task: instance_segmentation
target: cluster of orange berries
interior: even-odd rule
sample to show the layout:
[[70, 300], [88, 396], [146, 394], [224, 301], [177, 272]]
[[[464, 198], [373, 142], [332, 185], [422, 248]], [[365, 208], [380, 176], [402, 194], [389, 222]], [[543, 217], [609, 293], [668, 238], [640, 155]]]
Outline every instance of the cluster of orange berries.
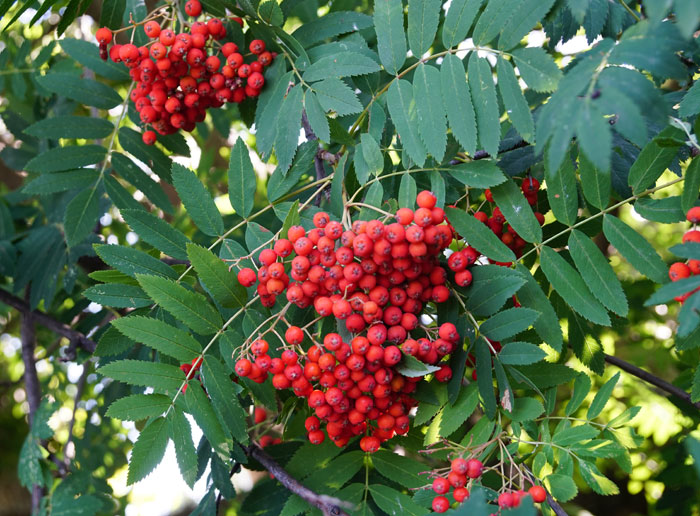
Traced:
[[[170, 29], [164, 28], [154, 19], [143, 24], [143, 30], [152, 41], [148, 45], [139, 47], [131, 43], [108, 46], [113, 40], [113, 33], [107, 28], [99, 28], [96, 34], [102, 58], [125, 64], [136, 84], [130, 96], [144, 126], [151, 128], [144, 131], [142, 137], [145, 144], [153, 145], [158, 135], [167, 135], [179, 130], [192, 131], [197, 123], [205, 119], [207, 109], [220, 107], [227, 102], [239, 103], [249, 97], [258, 97], [265, 83], [263, 70], [273, 62], [277, 53], [267, 51], [264, 40], [254, 39], [249, 44], [250, 54], [244, 55], [234, 42], [220, 43], [228, 35], [224, 22], [218, 18], [210, 18], [207, 22], [195, 21], [188, 25], [189, 32], [176, 33]], [[184, 7], [190, 17], [199, 17], [203, 11], [199, 0], [189, 0]], [[233, 18], [233, 21], [243, 26], [242, 18]], [[248, 63], [244, 61], [250, 55], [254, 59]]]
[[453, 323], [445, 323], [436, 328], [422, 328], [430, 338], [413, 338], [411, 333], [419, 329], [425, 302], [444, 303], [449, 297], [446, 271], [439, 265], [439, 258], [453, 239], [442, 208], [436, 207], [436, 197], [426, 190], [417, 196], [418, 210], [400, 209], [396, 214], [396, 222], [385, 224], [383, 220], [356, 221], [348, 231], [322, 211], [313, 216], [315, 228], [307, 232], [300, 226], [291, 227], [286, 238], [277, 239], [272, 249], [264, 249], [259, 256], [261, 266], [257, 272], [249, 268], [240, 269], [238, 281], [247, 288], [255, 285], [264, 305], [271, 307], [284, 292], [289, 302], [301, 308], [313, 306], [320, 317], [333, 317], [343, 321], [353, 338], [346, 343], [339, 333], [330, 333], [306, 350], [301, 347], [305, 334], [303, 329], [290, 325], [284, 336], [287, 346], [279, 357], [269, 358], [269, 342], [261, 338], [252, 342], [249, 351], [255, 360], [243, 356], [235, 365], [236, 374], [262, 383], [272, 373], [272, 384], [278, 389], [292, 388], [296, 396], [306, 398], [315, 415], [305, 420], [310, 442], [319, 444], [326, 438], [320, 424], [325, 422], [327, 435], [341, 447], [352, 437], [366, 433], [359, 443], [364, 451], [375, 452], [384, 441], [396, 434], [405, 434], [409, 428], [408, 412], [417, 403], [410, 396], [421, 376], [409, 377], [399, 373], [396, 367], [402, 359], [402, 352], [428, 364], [439, 364], [434, 374], [438, 381], [449, 381], [453, 372], [443, 361], [461, 341]]
[[[676, 262], [671, 265], [669, 269], [669, 277], [673, 282], [688, 278], [694, 275], [700, 274], [700, 260], [690, 259], [685, 262]], [[691, 208], [686, 215], [687, 220], [694, 225], [693, 229], [686, 232], [683, 237], [682, 242], [685, 243], [691, 242], [696, 243], [700, 243], [700, 230], [697, 229], [697, 224], [700, 223], [700, 206]], [[675, 300], [682, 304], [686, 299], [696, 292], [700, 290], [700, 286], [698, 288], [676, 297]]]

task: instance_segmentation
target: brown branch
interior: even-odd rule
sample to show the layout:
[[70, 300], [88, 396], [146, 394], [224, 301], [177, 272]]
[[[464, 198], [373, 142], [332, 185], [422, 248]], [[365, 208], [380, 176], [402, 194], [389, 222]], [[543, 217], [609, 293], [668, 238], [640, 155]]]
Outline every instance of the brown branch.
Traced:
[[617, 357], [605, 354], [605, 361], [616, 366], [626, 372], [641, 379], [670, 394], [700, 409], [700, 402], [692, 403], [690, 394], [653, 374], [648, 372]]
[[287, 489], [301, 498], [311, 505], [320, 509], [325, 516], [349, 516], [340, 507], [347, 506], [351, 507], [351, 505], [336, 498], [326, 495], [318, 494], [304, 486], [300, 482], [294, 478], [273, 459], [258, 446], [254, 444], [245, 448], [246, 454], [258, 461], [269, 472]]
[[20, 312], [25, 316], [29, 315], [31, 320], [62, 336], [67, 338], [75, 348], [80, 347], [90, 353], [94, 352], [97, 345], [94, 341], [88, 338], [80, 332], [73, 329], [66, 324], [56, 320], [47, 314], [38, 310], [31, 310], [28, 303], [8, 292], [0, 288], [0, 302], [4, 303], [14, 308]]

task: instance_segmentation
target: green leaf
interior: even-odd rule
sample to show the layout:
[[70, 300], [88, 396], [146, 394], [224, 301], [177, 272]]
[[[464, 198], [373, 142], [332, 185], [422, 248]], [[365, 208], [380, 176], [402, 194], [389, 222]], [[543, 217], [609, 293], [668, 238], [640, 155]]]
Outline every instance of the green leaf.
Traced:
[[377, 141], [368, 133], [362, 133], [360, 136], [361, 142], [356, 148], [354, 165], [356, 176], [360, 184], [365, 184], [371, 176], [377, 176], [382, 172], [384, 164], [384, 159]]
[[589, 237], [577, 230], [573, 230], [570, 235], [568, 243], [570, 253], [578, 270], [592, 293], [605, 307], [623, 317], [627, 315], [629, 309], [623, 288], [607, 260]]
[[375, 0], [373, 20], [377, 38], [377, 48], [380, 59], [387, 72], [393, 75], [397, 74], [405, 62], [407, 50], [404, 29], [404, 21], [403, 6], [401, 0]]
[[[655, 138], [645, 146], [630, 169], [628, 179], [628, 183], [632, 188], [634, 193], [638, 194], [653, 185], [670, 164], [677, 152], [677, 147], [672, 147], [660, 146]], [[664, 131], [659, 135], [664, 135]]]
[[228, 460], [232, 444], [230, 439], [222, 427], [213, 409], [210, 401], [204, 391], [200, 382], [196, 380], [189, 380], [185, 394], [185, 398], [188, 410], [192, 415], [196, 423], [202, 430], [205, 436], [219, 457], [223, 460]]
[[[195, 224], [204, 233], [210, 236], [217, 236], [223, 234], [224, 230], [223, 220], [211, 195], [193, 172], [187, 168], [177, 163], [173, 163], [172, 168], [173, 184], [184, 205]], [[240, 184], [230, 184], [230, 188], [238, 189]]]
[[[99, 56], [98, 46], [87, 41], [69, 38], [60, 39], [60, 45], [66, 54], [85, 67], [93, 71], [97, 74], [108, 79], [119, 81], [130, 80], [128, 70], [123, 64], [114, 62], [110, 59], [103, 61]], [[88, 136], [88, 138], [95, 138], [95, 136]]]
[[258, 8], [258, 13], [261, 19], [267, 23], [276, 26], [281, 26], [284, 22], [284, 16], [282, 11], [276, 0], [267, 0], [262, 2]]
[[527, 384], [532, 383], [540, 389], [546, 389], [553, 386], [569, 382], [577, 375], [576, 371], [562, 364], [550, 363], [537, 363], [532, 365], [513, 367], [509, 367], [510, 373], [517, 372], [526, 378], [531, 382], [523, 382]]
[[449, 174], [463, 184], [469, 187], [482, 189], [494, 187], [506, 181], [506, 177], [494, 161], [485, 159], [483, 160], [473, 161], [456, 165], [449, 169], [448, 174]]
[[687, 242], [683, 244], [678, 244], [673, 246], [668, 250], [677, 256], [684, 258], [695, 259], [700, 260], [700, 243], [692, 242]]
[[571, 416], [577, 409], [585, 399], [591, 388], [591, 379], [586, 373], [580, 373], [574, 381], [573, 392], [569, 401], [566, 406], [565, 413], [566, 416]]
[[174, 258], [187, 260], [186, 247], [189, 240], [185, 235], [163, 220], [150, 213], [143, 210], [129, 209], [125, 209], [120, 212], [122, 216], [129, 226], [145, 241], [164, 253]]
[[142, 141], [142, 134], [126, 126], [122, 126], [119, 130], [119, 142], [126, 151], [130, 153], [145, 164], [163, 180], [169, 183], [172, 183], [171, 172], [172, 162], [156, 145], [147, 145]]
[[153, 471], [163, 458], [169, 440], [167, 420], [163, 416], [154, 420], [143, 429], [134, 445], [129, 463], [127, 479], [127, 485], [131, 485], [141, 480], [146, 477]]
[[485, 45], [491, 42], [497, 36], [513, 13], [514, 6], [512, 0], [490, 0], [477, 21], [472, 34], [475, 45]]
[[503, 346], [502, 350], [498, 353], [498, 358], [503, 364], [510, 365], [526, 365], [535, 363], [541, 361], [546, 357], [546, 353], [542, 349], [535, 345], [527, 342], [509, 342]]
[[591, 98], [586, 98], [577, 118], [576, 128], [576, 132], [579, 144], [582, 151], [595, 167], [603, 171], [610, 171], [611, 161], [612, 135], [611, 127], [604, 115], [592, 102]]
[[[245, 218], [250, 214], [253, 208], [256, 188], [256, 175], [249, 154], [248, 148], [241, 138], [239, 137], [231, 150], [228, 169], [229, 197], [232, 206], [241, 217]], [[223, 230], [223, 221], [221, 226]]]
[[523, 0], [512, 7], [510, 17], [501, 30], [498, 42], [498, 48], [508, 50], [518, 45], [523, 38], [542, 20], [543, 20], [553, 5], [555, 0]]
[[440, 14], [441, 0], [414, 0], [408, 4], [408, 27], [407, 31], [409, 47], [414, 56], [419, 57], [426, 53], [431, 47], [436, 35]]
[[83, 291], [83, 295], [90, 300], [99, 304], [116, 308], [137, 308], [150, 305], [151, 301], [147, 296], [143, 290], [136, 286], [112, 283], [94, 285]]
[[214, 409], [220, 420], [230, 432], [235, 440], [244, 444], [248, 443], [247, 415], [239, 402], [233, 382], [219, 360], [207, 354], [204, 359], [203, 372], [204, 385], [212, 401]]
[[545, 160], [545, 176], [547, 188], [547, 197], [551, 208], [557, 220], [567, 225], [572, 226], [576, 221], [578, 210], [578, 194], [576, 176], [572, 160], [566, 156], [558, 170], [553, 170], [547, 166], [547, 160]]
[[619, 381], [620, 373], [618, 372], [603, 385], [596, 394], [587, 412], [586, 417], [588, 420], [592, 420], [600, 415], [608, 401], [618, 381]]
[[335, 36], [372, 27], [372, 18], [366, 14], [352, 11], [332, 11], [317, 19], [302, 24], [291, 34], [306, 48], [310, 48], [314, 44]]
[[[277, 132], [274, 141], [275, 154], [277, 155], [278, 166], [283, 173], [287, 171], [291, 165], [297, 148], [298, 138], [293, 138], [289, 135], [297, 135], [301, 126], [301, 122], [303, 107], [303, 94], [302, 87], [299, 83], [291, 89], [284, 99], [279, 110], [276, 121]], [[320, 104], [324, 105], [323, 100]]]
[[126, 0], [104, 0], [102, 5], [99, 22], [101, 27], [107, 27], [111, 29], [116, 29], [121, 28], [122, 24], [123, 16], [126, 5]]
[[348, 51], [340, 54], [326, 56], [320, 59], [309, 66], [304, 73], [303, 77], [306, 82], [312, 82], [330, 78], [349, 77], [368, 74], [376, 72], [382, 68], [372, 59], [364, 55], [357, 52]]
[[[431, 512], [429, 510], [415, 503], [412, 498], [385, 485], [373, 484], [368, 487], [374, 501], [381, 510], [388, 514], [398, 514], [410, 516], [422, 516]], [[386, 0], [377, 0], [378, 3]]]
[[422, 362], [410, 355], [404, 354], [400, 363], [395, 366], [395, 370], [404, 376], [409, 377], [421, 377], [441, 369], [439, 367], [430, 365]]
[[503, 244], [487, 226], [467, 213], [461, 210], [453, 208], [446, 208], [446, 215], [452, 225], [459, 234], [466, 239], [469, 244], [488, 257], [499, 262], [510, 262], [515, 260], [515, 256], [509, 248]]
[[450, 5], [446, 15], [442, 30], [442, 39], [443, 45], [447, 48], [453, 47], [464, 40], [481, 6], [485, 0], [454, 0]]
[[179, 470], [186, 484], [192, 488], [197, 478], [198, 465], [197, 464], [197, 453], [192, 438], [191, 427], [189, 422], [180, 408], [175, 406], [168, 416], [170, 425], [170, 436], [173, 441]]
[[66, 208], [63, 224], [67, 243], [69, 247], [73, 247], [82, 242], [92, 233], [101, 214], [100, 203], [100, 195], [97, 188], [93, 187], [82, 191], [75, 196], [70, 202]]
[[139, 316], [130, 316], [113, 320], [111, 324], [126, 336], [135, 341], [146, 345], [162, 353], [175, 358], [182, 362], [190, 361], [200, 355], [202, 348], [198, 341], [181, 329], [154, 318]]
[[651, 245], [636, 231], [616, 217], [606, 214], [604, 218], [603, 227], [604, 235], [609, 241], [620, 253], [626, 259], [641, 273], [657, 283], [667, 283], [667, 267]]
[[681, 196], [681, 207], [683, 212], [686, 212], [695, 205], [698, 199], [698, 195], [700, 190], [700, 160], [696, 156], [690, 163], [686, 169], [684, 177], [685, 177], [683, 192]]
[[551, 56], [543, 49], [539, 47], [529, 47], [515, 50], [512, 54], [521, 76], [530, 89], [540, 92], [553, 92], [557, 87], [558, 83], [562, 76], [562, 73]]
[[581, 151], [579, 154], [579, 170], [581, 181], [582, 190], [586, 200], [596, 207], [602, 210], [607, 208], [610, 199], [611, 185], [611, 176], [610, 171], [604, 171], [596, 168], [585, 156]]
[[25, 129], [23, 133], [40, 138], [58, 139], [61, 138], [78, 138], [95, 139], [104, 138], [111, 134], [115, 129], [113, 124], [109, 120], [98, 118], [65, 115], [42, 119], [36, 122]]
[[470, 288], [467, 300], [467, 308], [475, 315], [491, 315], [499, 310], [510, 297], [514, 294], [524, 285], [526, 280], [518, 273], [511, 269], [495, 266], [482, 266], [473, 268], [473, 284]]
[[696, 367], [695, 373], [694, 373], [692, 382], [691, 393], [691, 401], [696, 404], [700, 399], [700, 367]]
[[247, 292], [238, 282], [236, 273], [230, 270], [224, 262], [210, 251], [194, 243], [189, 243], [187, 247], [187, 253], [191, 263], [198, 275], [200, 280], [206, 287], [216, 301], [226, 308], [236, 308], [244, 305], [247, 301]]
[[439, 70], [432, 66], [420, 63], [413, 76], [414, 99], [416, 104], [417, 118], [419, 132], [426, 149], [434, 158], [438, 162], [442, 161], [447, 143], [446, 133], [447, 128], [445, 108], [442, 96], [434, 94], [441, 89], [441, 76]]
[[559, 352], [563, 349], [563, 338], [559, 319], [550, 301], [543, 291], [539, 284], [534, 278], [527, 268], [520, 264], [516, 264], [516, 270], [522, 274], [526, 282], [518, 292], [518, 299], [522, 305], [533, 309], [541, 313], [534, 323], [534, 327], [536, 332], [546, 343]]
[[122, 98], [112, 87], [100, 82], [90, 79], [83, 79], [72, 73], [61, 73], [53, 72], [42, 76], [36, 76], [36, 81], [47, 90], [85, 105], [96, 107], [102, 109], [110, 109], [118, 105], [122, 102]]
[[592, 322], [606, 326], [610, 326], [610, 319], [604, 307], [592, 297], [584, 281], [572, 266], [554, 250], [548, 247], [543, 247], [540, 256], [542, 270], [552, 286], [575, 311]]
[[159, 260], [148, 254], [131, 247], [112, 245], [99, 244], [93, 246], [98, 255], [104, 262], [127, 275], [135, 278], [137, 273], [159, 275], [175, 279], [178, 277], [177, 273], [170, 267]]
[[[396, 128], [403, 147], [414, 162], [421, 167], [425, 164], [426, 156], [426, 151], [419, 136], [417, 124], [417, 113], [413, 96], [413, 87], [408, 81], [401, 79], [393, 81], [386, 95], [386, 101], [392, 121]], [[387, 0], [378, 0], [383, 2]]]
[[566, 428], [556, 433], [552, 437], [552, 442], [561, 446], [568, 446], [575, 443], [592, 439], [599, 434], [599, 430], [588, 424], [582, 424], [577, 426]]
[[329, 124], [324, 111], [317, 97], [314, 92], [310, 90], [306, 90], [304, 93], [304, 107], [310, 127], [319, 140], [329, 143], [331, 139]]
[[514, 402], [512, 413], [507, 415], [514, 421], [521, 422], [534, 420], [544, 412], [544, 407], [541, 402], [533, 398], [523, 397], [525, 398], [516, 398]]
[[25, 166], [24, 169], [29, 172], [43, 173], [56, 172], [70, 170], [98, 163], [105, 157], [106, 149], [99, 145], [84, 145], [82, 146], [74, 146], [58, 147], [45, 151], [31, 159]]
[[342, 116], [358, 113], [362, 111], [362, 105], [354, 92], [346, 83], [339, 79], [335, 78], [330, 78], [313, 84], [313, 88], [321, 105], [325, 111], [333, 111]]
[[539, 317], [540, 313], [528, 308], [509, 308], [492, 316], [480, 325], [480, 332], [492, 340], [499, 341], [509, 338], [527, 329]]
[[473, 156], [476, 151], [477, 132], [475, 115], [471, 100], [471, 95], [466, 78], [466, 73], [461, 59], [449, 53], [441, 64], [440, 73], [442, 97], [452, 99], [454, 109], [446, 109], [448, 121], [453, 134], [464, 148], [466, 152]]
[[173, 392], [180, 388], [185, 378], [184, 373], [176, 366], [162, 363], [136, 360], [119, 360], [105, 365], [99, 368], [97, 372], [104, 376], [109, 377], [115, 380], [132, 385], [145, 386], [160, 390], [172, 391]]
[[679, 116], [686, 118], [694, 115], [700, 113], [700, 84], [696, 81], [691, 88], [687, 91], [679, 105]]
[[673, 223], [680, 222], [685, 220], [685, 213], [681, 207], [681, 196], [672, 196], [659, 199], [652, 199], [645, 197], [637, 200], [634, 204], [634, 208], [637, 213], [648, 220], [665, 223]]
[[578, 464], [581, 475], [588, 485], [597, 493], [603, 495], [613, 495], [619, 493], [619, 488], [609, 479], [600, 473], [600, 472], [594, 463], [580, 460]]
[[415, 207], [415, 202], [417, 195], [417, 185], [410, 173], [402, 173], [397, 201], [400, 208], [406, 207], [412, 209]]
[[495, 202], [502, 212], [509, 225], [513, 227], [520, 236], [525, 240], [529, 242], [542, 242], [542, 229], [526, 199], [520, 187], [511, 179], [507, 179], [504, 183], [494, 187], [491, 190]]
[[676, 297], [691, 291], [700, 286], [700, 276], [691, 276], [691, 277], [679, 280], [679, 281], [667, 283], [660, 288], [644, 303], [644, 306], [652, 306], [668, 302]]
[[497, 403], [493, 385], [493, 372], [491, 358], [492, 355], [486, 340], [483, 338], [478, 338], [475, 344], [475, 351], [477, 379], [477, 383], [479, 392], [486, 416], [490, 419], [493, 419], [497, 407]]
[[499, 57], [497, 66], [498, 84], [499, 90], [508, 115], [514, 126], [523, 139], [529, 142], [533, 142], [535, 132], [534, 121], [527, 102], [523, 94], [514, 71], [513, 66], [501, 57]]
[[143, 192], [154, 204], [170, 214], [174, 214], [174, 209], [168, 197], [163, 190], [162, 186], [149, 177], [146, 173], [131, 160], [123, 154], [116, 152], [112, 154], [111, 163], [115, 170], [119, 174], [132, 185]]
[[134, 394], [115, 400], [109, 407], [106, 413], [107, 416], [125, 421], [137, 421], [153, 417], [159, 416], [165, 412], [171, 406], [171, 399], [167, 396], [160, 394]]
[[468, 80], [473, 104], [475, 109], [479, 140], [485, 151], [493, 157], [497, 156], [500, 140], [500, 127], [498, 103], [491, 68], [485, 58], [479, 57], [477, 52], [473, 52], [469, 58], [468, 71]]
[[47, 195], [68, 190], [91, 187], [99, 177], [99, 172], [94, 169], [79, 169], [77, 170], [40, 175], [35, 179], [23, 186], [22, 192], [31, 195]]
[[425, 469], [425, 465], [422, 463], [404, 456], [382, 449], [372, 455], [372, 464], [377, 471], [386, 478], [398, 483], [402, 486], [410, 489], [420, 487], [425, 484], [425, 478], [421, 474]]
[[215, 334], [222, 327], [222, 321], [218, 312], [210, 305], [202, 294], [188, 290], [174, 281], [157, 276], [139, 274], [135, 276], [143, 288], [155, 302], [193, 330], [203, 335]]
[[565, 502], [575, 497], [578, 491], [573, 479], [569, 476], [564, 474], [557, 474], [549, 474], [544, 480], [548, 488], [548, 490], [557, 501]]
[[473, 383], [468, 386], [463, 386], [456, 400], [452, 405], [448, 404], [442, 409], [440, 421], [438, 428], [439, 435], [446, 437], [450, 435], [458, 429], [472, 414], [476, 408], [479, 398], [477, 385]]

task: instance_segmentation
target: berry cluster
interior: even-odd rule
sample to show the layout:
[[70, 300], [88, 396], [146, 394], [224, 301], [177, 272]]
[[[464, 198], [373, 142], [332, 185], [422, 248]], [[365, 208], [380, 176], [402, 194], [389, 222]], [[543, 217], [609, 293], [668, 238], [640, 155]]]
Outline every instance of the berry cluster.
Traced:
[[[192, 359], [191, 363], [184, 363], [180, 365], [180, 368], [188, 379], [194, 378], [198, 378], [198, 374], [202, 364], [202, 360], [201, 357], [196, 357], [198, 358]], [[185, 393], [187, 389], [188, 385], [186, 383], [183, 387], [182, 392]], [[194, 369], [194, 373], [190, 372]]]
[[[263, 70], [272, 63], [277, 53], [267, 52], [265, 42], [257, 38], [249, 43], [250, 54], [244, 55], [234, 42], [221, 43], [227, 33], [224, 23], [220, 18], [211, 18], [206, 21], [195, 21], [187, 26], [188, 31], [177, 33], [152, 20], [143, 23], [143, 30], [152, 41], [141, 48], [131, 43], [108, 46], [113, 40], [113, 33], [107, 28], [99, 28], [96, 34], [102, 58], [125, 64], [136, 85], [130, 94], [144, 127], [151, 127], [142, 134], [143, 142], [152, 146], [156, 140], [156, 134], [167, 135], [179, 130], [192, 131], [196, 123], [204, 121], [207, 109], [220, 107], [227, 102], [239, 103], [249, 97], [257, 97], [265, 83]], [[199, 0], [189, 0], [184, 7], [190, 17], [199, 17], [203, 11]], [[241, 17], [232, 20], [243, 25]]]
[[[691, 276], [700, 274], [700, 260], [690, 259], [685, 262], [676, 262], [671, 265], [669, 269], [669, 277], [673, 282], [688, 278]], [[697, 229], [697, 224], [700, 223], [700, 207], [693, 207], [687, 212], [686, 216], [687, 220], [693, 224], [693, 228], [685, 233], [682, 240], [683, 243], [691, 242], [700, 243], [700, 230]], [[683, 304], [685, 300], [700, 289], [700, 286], [698, 288], [676, 297], [675, 300]]]
[[[420, 317], [427, 302], [440, 303], [447, 301], [450, 293], [446, 283], [446, 271], [439, 265], [439, 257], [452, 241], [452, 233], [432, 193], [425, 191], [418, 194], [416, 211], [405, 208], [398, 210], [395, 222], [387, 224], [382, 220], [356, 221], [348, 231], [323, 212], [315, 213], [314, 228], [307, 233], [301, 226], [290, 227], [287, 237], [278, 239], [272, 249], [264, 249], [259, 256], [261, 266], [257, 272], [249, 268], [240, 269], [238, 281], [247, 288], [255, 285], [264, 305], [271, 307], [284, 292], [289, 302], [301, 308], [313, 306], [320, 318], [331, 317], [342, 320], [353, 338], [346, 343], [339, 333], [328, 333], [306, 350], [301, 346], [306, 335], [302, 328], [290, 326], [284, 336], [287, 346], [279, 358], [270, 358], [268, 341], [259, 338], [250, 344], [234, 367], [238, 375], [262, 382], [272, 373], [272, 384], [278, 389], [292, 388], [297, 396], [306, 398], [315, 415], [306, 420], [309, 441], [319, 444], [326, 438], [320, 424], [325, 421], [327, 435], [340, 447], [352, 437], [366, 433], [359, 443], [364, 451], [372, 452], [395, 434], [405, 434], [409, 428], [408, 412], [416, 403], [410, 396], [420, 378], [401, 375], [396, 369], [404, 353], [428, 364], [437, 364], [451, 353], [461, 338], [452, 323], [430, 328], [420, 326]], [[442, 364], [435, 374], [437, 381], [449, 381], [452, 373], [448, 365]], [[418, 331], [429, 337], [413, 338], [411, 332]]]

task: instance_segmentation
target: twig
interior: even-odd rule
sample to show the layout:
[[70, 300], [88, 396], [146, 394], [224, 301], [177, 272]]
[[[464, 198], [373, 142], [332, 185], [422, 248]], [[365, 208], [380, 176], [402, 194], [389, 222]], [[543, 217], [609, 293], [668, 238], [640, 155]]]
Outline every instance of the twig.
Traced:
[[246, 454], [260, 462], [284, 487], [304, 500], [311, 505], [321, 510], [324, 515], [341, 516], [349, 516], [340, 508], [344, 506], [352, 507], [352, 505], [330, 496], [316, 493], [304, 486], [294, 478], [273, 459], [258, 446], [254, 444], [245, 448]]
[[[569, 516], [566, 512], [551, 495], [547, 489], [542, 486], [545, 490], [547, 503], [555, 514], [558, 516]], [[525, 471], [531, 478], [533, 485], [536, 478], [533, 472], [529, 469], [527, 465], [523, 464], [522, 463], [522, 467]]]
[[0, 302], [7, 304], [22, 313], [25, 317], [29, 314], [32, 321], [39, 324], [60, 335], [69, 339], [74, 346], [78, 346], [92, 354], [96, 348], [97, 344], [80, 332], [73, 329], [67, 325], [38, 310], [31, 310], [28, 303], [6, 291], [0, 288]]
[[645, 381], [672, 395], [677, 397], [689, 403], [697, 408], [700, 408], [700, 402], [692, 403], [690, 394], [666, 381], [652, 374], [617, 357], [605, 354], [605, 361], [616, 366], [624, 371]]

